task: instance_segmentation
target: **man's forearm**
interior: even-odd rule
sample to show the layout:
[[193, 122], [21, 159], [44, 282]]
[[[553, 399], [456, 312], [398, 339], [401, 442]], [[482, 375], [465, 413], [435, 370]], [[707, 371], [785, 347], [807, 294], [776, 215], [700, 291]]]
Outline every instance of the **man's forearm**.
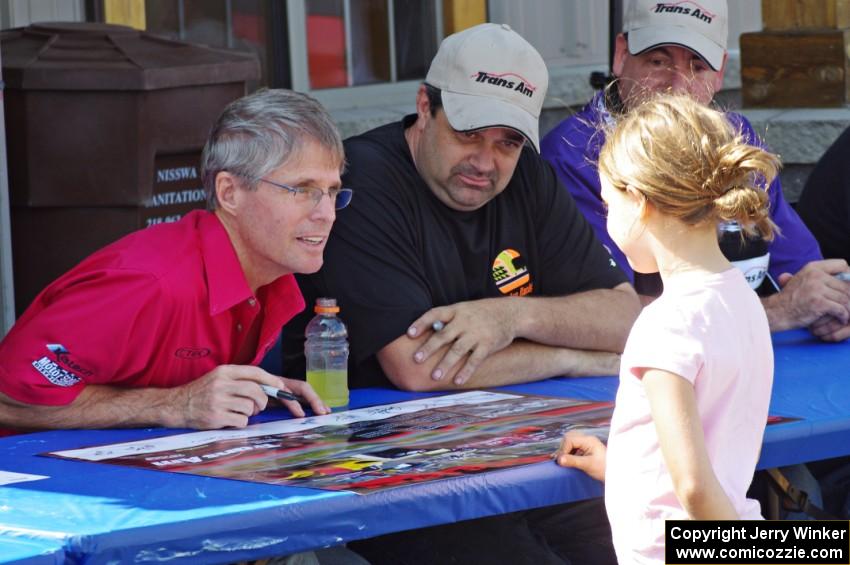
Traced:
[[127, 389], [108, 386], [92, 385], [86, 387], [71, 404], [60, 406], [35, 405], [22, 403], [0, 394], [0, 425], [20, 429], [108, 428], [153, 426], [180, 427], [184, 425], [183, 412], [178, 406], [181, 396], [179, 389], [163, 389], [151, 388]]
[[601, 351], [576, 350], [546, 345], [517, 339], [507, 347], [488, 356], [466, 383], [458, 386], [453, 379], [461, 366], [456, 366], [439, 380], [432, 379], [432, 371], [441, 354], [435, 355], [432, 362], [417, 364], [412, 361], [412, 352], [417, 343], [403, 336], [379, 352], [378, 359], [384, 372], [394, 385], [405, 390], [447, 390], [489, 387], [536, 381], [555, 376], [593, 376], [616, 375], [619, 370], [620, 354]]
[[517, 340], [508, 347], [495, 353], [486, 359], [463, 388], [489, 387], [535, 381], [557, 376], [604, 376], [615, 375], [619, 373], [620, 354], [611, 352], [583, 350], [558, 347], [522, 340]]
[[631, 286], [625, 283], [614, 289], [595, 290], [562, 297], [513, 297], [480, 299], [432, 308], [413, 322], [405, 335], [398, 338], [378, 352], [378, 359], [385, 373], [397, 387], [413, 390], [447, 389], [462, 386], [488, 386], [536, 380], [557, 375], [613, 374], [612, 356], [623, 351], [628, 334], [640, 310], [638, 298]]
[[585, 350], [622, 352], [629, 332], [641, 309], [637, 295], [629, 285], [625, 284], [613, 289], [601, 289], [560, 297], [532, 297], [515, 299], [522, 302], [514, 305], [516, 313], [516, 337], [543, 344]]

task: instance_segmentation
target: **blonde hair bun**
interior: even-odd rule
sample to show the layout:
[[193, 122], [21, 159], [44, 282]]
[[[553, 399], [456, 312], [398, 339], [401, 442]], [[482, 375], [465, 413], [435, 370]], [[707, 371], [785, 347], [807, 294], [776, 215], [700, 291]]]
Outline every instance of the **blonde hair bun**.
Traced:
[[649, 99], [618, 120], [609, 130], [598, 160], [599, 173], [608, 179], [613, 187], [624, 191], [628, 185], [640, 191], [656, 209], [689, 225], [696, 225], [734, 219], [750, 233], [758, 232], [762, 237], [770, 239], [776, 228], [769, 216], [767, 188], [778, 172], [780, 162], [777, 156], [748, 143], [723, 113], [705, 106], [684, 95], [662, 94]]

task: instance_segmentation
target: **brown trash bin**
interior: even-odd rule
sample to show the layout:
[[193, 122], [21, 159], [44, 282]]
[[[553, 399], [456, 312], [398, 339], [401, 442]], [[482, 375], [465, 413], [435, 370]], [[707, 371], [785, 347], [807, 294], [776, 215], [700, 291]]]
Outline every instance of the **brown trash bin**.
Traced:
[[209, 129], [226, 104], [246, 94], [246, 81], [257, 81], [261, 72], [255, 56], [163, 39], [125, 26], [89, 23], [48, 23], [0, 32], [5, 94], [14, 278], [17, 314], [50, 282], [92, 252], [134, 230], [162, 222], [175, 221], [190, 210], [206, 206], [199, 170], [199, 157]]

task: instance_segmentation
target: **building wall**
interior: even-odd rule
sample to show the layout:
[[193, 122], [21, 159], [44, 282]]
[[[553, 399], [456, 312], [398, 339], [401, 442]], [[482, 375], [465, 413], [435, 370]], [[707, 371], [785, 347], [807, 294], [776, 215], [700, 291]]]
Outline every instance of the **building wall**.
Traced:
[[[101, 15], [109, 22], [135, 26], [167, 37], [256, 53], [262, 63], [264, 78], [258, 86], [289, 87], [308, 91], [329, 108], [345, 137], [394, 121], [413, 111], [414, 94], [422, 76], [358, 86], [310, 90], [307, 21], [313, 6], [335, 6], [334, 0], [206, 0], [202, 3], [179, 0], [103, 0]], [[580, 107], [594, 94], [588, 80], [592, 71], [607, 72], [609, 51], [607, 0], [419, 0], [419, 4], [399, 5], [399, 9], [418, 10], [430, 6], [434, 28], [426, 42], [435, 50], [438, 37], [484, 20], [511, 25], [540, 51], [550, 68], [550, 86], [540, 124], [541, 136]], [[757, 111], [743, 110], [774, 151], [784, 159], [783, 186], [788, 200], [795, 203], [811, 167], [850, 122], [850, 108], [829, 110]], [[47, 21], [87, 21], [86, 7], [100, 6], [97, 0], [0, 0], [0, 28], [9, 29]], [[725, 90], [717, 95], [723, 107], [740, 108], [740, 69], [738, 48], [740, 33], [761, 30], [761, 0], [730, 0], [729, 62], [725, 77]], [[8, 259], [8, 212], [6, 206], [5, 155], [0, 155], [0, 280], [0, 336], [11, 326], [11, 272]], [[374, 24], [374, 14], [356, 16], [363, 5], [348, 0], [343, 17], [350, 40], [352, 26]], [[421, 17], [387, 33], [420, 31]], [[355, 57], [356, 45], [347, 44], [348, 57]], [[318, 36], [313, 43], [323, 47], [326, 39]], [[396, 25], [390, 15], [385, 25]], [[349, 76], [353, 69], [349, 60]]]
[[85, 15], [83, 0], [0, 0], [0, 28], [6, 29], [26, 26], [38, 22], [61, 21], [84, 21]]

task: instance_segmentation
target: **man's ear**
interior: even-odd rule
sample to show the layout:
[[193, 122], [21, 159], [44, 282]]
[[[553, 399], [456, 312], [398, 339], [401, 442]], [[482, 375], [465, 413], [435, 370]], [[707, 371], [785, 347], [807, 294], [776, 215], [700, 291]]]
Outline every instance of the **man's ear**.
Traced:
[[218, 207], [229, 213], [233, 213], [237, 205], [237, 201], [238, 191], [241, 190], [241, 179], [226, 171], [222, 171], [217, 174], [215, 180], [215, 189], [218, 203]]
[[719, 70], [716, 74], [713, 83], [714, 93], [719, 92], [722, 88], [726, 68], [728, 61], [728, 52], [724, 52], [723, 60], [721, 66]]
[[626, 59], [629, 54], [628, 49], [628, 43], [624, 34], [621, 33], [617, 35], [615, 42], [615, 51], [612, 63], [612, 73], [616, 78], [621, 76]]
[[422, 84], [417, 92], [416, 101], [417, 122], [424, 124], [424, 123], [430, 116], [430, 104], [426, 92], [426, 88], [424, 84]]

